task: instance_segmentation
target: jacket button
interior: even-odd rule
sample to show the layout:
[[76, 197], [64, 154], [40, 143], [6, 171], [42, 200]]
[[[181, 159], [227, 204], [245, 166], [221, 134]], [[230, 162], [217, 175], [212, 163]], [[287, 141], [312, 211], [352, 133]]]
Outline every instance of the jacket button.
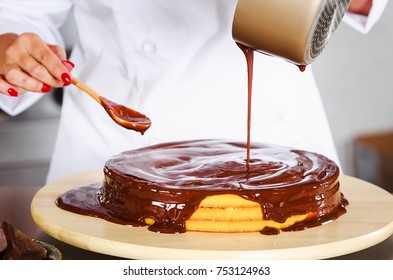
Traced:
[[144, 42], [141, 47], [142, 51], [147, 54], [155, 54], [157, 50], [157, 49], [156, 45], [150, 42]]

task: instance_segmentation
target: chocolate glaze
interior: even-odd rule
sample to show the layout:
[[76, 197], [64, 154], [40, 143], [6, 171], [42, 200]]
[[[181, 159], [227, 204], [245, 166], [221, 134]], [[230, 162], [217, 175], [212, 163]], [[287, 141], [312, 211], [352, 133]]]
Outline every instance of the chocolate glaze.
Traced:
[[[346, 201], [339, 191], [338, 175], [339, 169], [336, 164], [324, 156], [314, 153], [281, 147], [258, 144], [251, 145], [251, 157], [248, 165], [244, 153], [247, 144], [237, 142], [214, 140], [199, 140], [197, 141], [175, 142], [162, 144], [125, 152], [111, 158], [104, 167], [105, 181], [103, 185], [97, 184], [72, 190], [60, 196], [56, 202], [59, 207], [76, 213], [100, 217], [113, 222], [135, 226], [146, 226], [144, 218], [154, 218], [156, 222], [148, 228], [153, 231], [165, 233], [185, 232], [185, 222], [193, 213], [204, 198], [211, 195], [226, 194], [233, 194], [260, 203], [264, 219], [284, 222], [289, 216], [311, 212], [315, 214], [312, 219], [296, 225], [286, 230], [298, 230], [322, 224], [335, 219], [345, 212]], [[260, 233], [269, 234], [266, 229]]]
[[307, 66], [305, 65], [298, 65], [299, 70], [302, 72], [304, 72], [305, 71]]
[[100, 97], [100, 102], [106, 111], [112, 118], [118, 124], [125, 128], [134, 130], [141, 133], [143, 135], [146, 130], [151, 126], [151, 120], [143, 114], [140, 113], [132, 109], [119, 104], [113, 102], [103, 97]]
[[260, 231], [260, 232], [265, 235], [278, 235], [280, 232], [280, 230], [276, 228], [270, 227], [266, 227], [264, 228]]

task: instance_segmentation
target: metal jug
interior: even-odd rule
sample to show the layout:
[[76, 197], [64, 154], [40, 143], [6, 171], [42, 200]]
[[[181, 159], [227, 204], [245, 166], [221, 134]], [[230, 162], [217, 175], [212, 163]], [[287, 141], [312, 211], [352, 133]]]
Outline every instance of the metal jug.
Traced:
[[297, 65], [308, 65], [322, 52], [331, 37], [339, 25], [350, 3], [350, 0], [238, 0], [233, 20], [232, 35], [235, 41], [247, 47], [266, 54], [283, 58]]

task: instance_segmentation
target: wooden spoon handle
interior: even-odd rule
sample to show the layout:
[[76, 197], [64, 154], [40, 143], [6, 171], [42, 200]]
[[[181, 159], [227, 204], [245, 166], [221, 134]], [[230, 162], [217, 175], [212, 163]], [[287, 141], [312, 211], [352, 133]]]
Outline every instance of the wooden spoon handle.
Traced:
[[90, 88], [85, 84], [76, 78], [74, 77], [72, 77], [72, 79], [71, 83], [73, 84], [80, 89], [89, 95], [99, 103], [101, 104], [100, 95]]

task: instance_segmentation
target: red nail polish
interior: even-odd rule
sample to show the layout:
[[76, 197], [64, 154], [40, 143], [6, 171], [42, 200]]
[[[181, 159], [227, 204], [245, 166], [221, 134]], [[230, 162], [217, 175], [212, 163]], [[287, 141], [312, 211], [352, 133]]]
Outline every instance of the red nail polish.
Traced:
[[74, 68], [75, 66], [76, 65], [72, 62], [68, 60], [64, 60], [63, 63], [68, 64], [70, 66], [72, 67], [70, 68]]
[[67, 86], [71, 84], [71, 78], [69, 74], [65, 72], [65, 74], [64, 72], [61, 76], [62, 81], [63, 81], [65, 86]]
[[49, 85], [45, 84], [43, 84], [41, 91], [46, 93], [47, 92], [51, 91], [51, 87]]
[[13, 89], [14, 88], [9, 88], [7, 91], [10, 96], [18, 97], [17, 96], [19, 95], [17, 90]]

